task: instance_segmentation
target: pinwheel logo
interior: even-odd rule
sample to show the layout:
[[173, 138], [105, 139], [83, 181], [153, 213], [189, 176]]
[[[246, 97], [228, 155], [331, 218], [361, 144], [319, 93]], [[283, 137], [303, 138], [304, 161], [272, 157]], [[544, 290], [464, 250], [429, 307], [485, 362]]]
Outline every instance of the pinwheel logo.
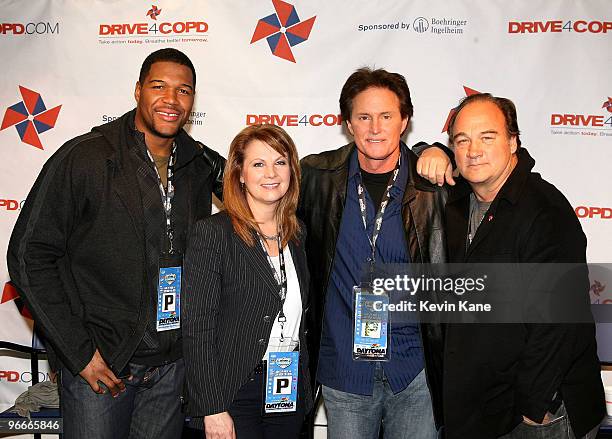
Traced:
[[[448, 132], [449, 124], [452, 117], [456, 111], [457, 107], [455, 107], [450, 110], [443, 128], [441, 132]], [[475, 94], [480, 94], [481, 92], [475, 90], [465, 86], [463, 86], [466, 97], [468, 97]]]
[[152, 5], [151, 9], [149, 9], [146, 15], [150, 17], [153, 20], [157, 20], [157, 16], [159, 16], [162, 10], [156, 7], [158, 6]]
[[[551, 127], [562, 127], [565, 129], [573, 129], [582, 130], [581, 135], [602, 136], [610, 136], [610, 130], [612, 130], [612, 115], [604, 114], [605, 115], [595, 114], [581, 114], [577, 113], [556, 113], [551, 115]], [[612, 97], [608, 97], [603, 103], [601, 109], [606, 111], [612, 114]], [[591, 128], [590, 134], [585, 134], [584, 128]], [[598, 134], [595, 130], [599, 131]]]
[[0, 300], [0, 304], [2, 304], [13, 301], [17, 307], [21, 315], [26, 318], [32, 320], [32, 316], [30, 312], [25, 305], [20, 297], [18, 292], [14, 285], [10, 282], [6, 282], [3, 289], [2, 295]]
[[292, 62], [296, 62], [291, 48], [307, 40], [313, 27], [316, 15], [304, 21], [300, 21], [296, 9], [292, 4], [279, 0], [272, 0], [275, 11], [276, 12], [259, 20], [250, 43], [252, 44], [265, 38], [267, 41], [273, 55]]
[[60, 105], [48, 110], [47, 109], [40, 94], [22, 86], [18, 86], [22, 97], [22, 101], [7, 108], [0, 127], [1, 131], [14, 125], [22, 141], [39, 149], [44, 149], [38, 135], [53, 128], [57, 120], [62, 105]]

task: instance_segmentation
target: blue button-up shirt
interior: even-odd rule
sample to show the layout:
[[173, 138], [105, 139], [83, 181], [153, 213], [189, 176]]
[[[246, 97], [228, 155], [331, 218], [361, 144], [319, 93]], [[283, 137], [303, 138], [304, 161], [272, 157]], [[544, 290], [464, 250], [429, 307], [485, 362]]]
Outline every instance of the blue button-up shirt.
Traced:
[[[372, 395], [375, 362], [352, 360], [353, 308], [352, 288], [365, 279], [364, 270], [367, 266], [366, 262], [371, 256], [371, 247], [368, 237], [372, 236], [376, 211], [372, 200], [366, 190], [367, 212], [367, 233], [364, 227], [359, 207], [357, 188], [362, 179], [356, 149], [350, 157], [346, 199], [336, 246], [333, 266], [327, 291], [317, 379], [322, 384], [335, 389], [355, 394]], [[423, 353], [418, 325], [409, 323], [392, 323], [389, 330], [390, 361], [381, 363], [393, 393], [404, 390], [424, 367]], [[383, 223], [376, 245], [376, 264], [387, 263], [410, 263], [402, 215], [402, 201], [409, 174], [409, 165], [404, 158], [409, 156], [403, 152], [398, 177], [390, 192], [390, 200], [383, 216]], [[406, 146], [402, 144], [402, 149], [407, 150]]]

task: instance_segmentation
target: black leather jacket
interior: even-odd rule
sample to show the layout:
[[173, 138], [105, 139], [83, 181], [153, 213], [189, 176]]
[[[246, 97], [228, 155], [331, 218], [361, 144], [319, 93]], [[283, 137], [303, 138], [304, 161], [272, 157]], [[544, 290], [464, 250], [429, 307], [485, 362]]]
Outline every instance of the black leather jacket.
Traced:
[[[349, 159], [356, 146], [352, 143], [335, 150], [307, 156], [301, 160], [302, 180], [298, 216], [307, 226], [306, 250], [311, 279], [310, 303], [307, 311], [308, 347], [310, 354], [310, 372], [316, 374], [326, 293], [335, 253], [335, 249], [346, 198]], [[417, 156], [402, 142], [402, 157], [408, 160], [410, 172], [404, 195], [402, 213], [411, 262], [434, 263], [446, 262], [444, 223], [444, 208], [447, 196], [446, 189], [432, 185], [416, 173]], [[437, 420], [441, 419], [435, 407], [441, 408], [437, 397], [440, 387], [438, 382], [441, 376], [441, 347], [442, 339], [440, 329], [437, 325], [421, 325], [422, 337], [425, 350], [426, 368]]]

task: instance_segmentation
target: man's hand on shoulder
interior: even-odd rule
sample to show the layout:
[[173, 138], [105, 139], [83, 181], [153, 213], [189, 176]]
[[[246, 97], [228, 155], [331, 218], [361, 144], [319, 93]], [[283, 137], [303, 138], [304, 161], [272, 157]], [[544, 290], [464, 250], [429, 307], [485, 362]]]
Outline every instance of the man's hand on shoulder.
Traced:
[[113, 397], [117, 396], [121, 392], [125, 391], [125, 385], [122, 380], [117, 378], [107, 365], [97, 349], [90, 361], [84, 369], [78, 374], [84, 379], [85, 379], [95, 393], [102, 394], [107, 392], [100, 384], [101, 383], [105, 385], [108, 389]]
[[433, 146], [424, 150], [417, 161], [416, 168], [418, 174], [432, 183], [441, 186], [443, 185], [445, 181], [450, 185], [455, 185], [451, 160], [442, 149], [435, 146]]

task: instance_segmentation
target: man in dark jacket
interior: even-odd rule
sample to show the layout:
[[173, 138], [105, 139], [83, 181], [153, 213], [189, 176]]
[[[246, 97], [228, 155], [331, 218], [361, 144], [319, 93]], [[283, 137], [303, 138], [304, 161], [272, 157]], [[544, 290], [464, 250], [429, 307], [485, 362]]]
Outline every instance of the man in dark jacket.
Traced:
[[311, 277], [311, 300], [308, 319], [312, 372], [316, 371], [327, 410], [328, 436], [335, 438], [377, 438], [382, 424], [387, 438], [430, 438], [436, 435], [429, 392], [423, 364], [431, 359], [421, 342], [421, 331], [431, 329], [413, 324], [392, 324], [388, 329], [388, 361], [354, 361], [353, 318], [354, 288], [364, 280], [363, 264], [444, 262], [443, 208], [445, 200], [444, 189], [433, 186], [415, 173], [416, 157], [400, 140], [413, 113], [409, 90], [403, 75], [364, 68], [351, 75], [343, 87], [340, 98], [341, 113], [355, 141], [339, 149], [305, 157], [302, 161], [302, 182], [298, 214], [308, 228], [306, 248]]
[[[445, 335], [443, 390], [442, 396], [446, 439], [535, 438], [594, 438], [599, 424], [605, 413], [604, 399], [593, 324], [517, 323], [513, 324], [448, 324]], [[468, 97], [460, 105], [449, 124], [449, 136], [454, 149], [457, 166], [463, 178], [451, 192], [446, 208], [446, 226], [449, 261], [460, 263], [586, 263], [586, 238], [570, 204], [556, 188], [531, 171], [535, 162], [525, 149], [521, 148], [515, 106], [507, 99], [481, 94]], [[579, 283], [583, 287], [570, 292], [588, 305], [588, 277], [584, 271]]]
[[61, 371], [61, 400], [65, 438], [180, 438], [184, 420], [181, 409], [184, 370], [180, 329], [180, 308], [181, 258], [188, 230], [197, 219], [210, 215], [213, 192], [220, 196], [224, 161], [217, 153], [196, 142], [182, 129], [192, 109], [196, 79], [195, 69], [187, 56], [175, 49], [162, 49], [149, 55], [143, 63], [135, 91], [136, 109], [111, 122], [67, 142], [45, 164], [28, 197], [16, 224], [9, 244], [8, 265], [11, 278], [34, 316], [36, 324], [46, 339], [53, 366]]

